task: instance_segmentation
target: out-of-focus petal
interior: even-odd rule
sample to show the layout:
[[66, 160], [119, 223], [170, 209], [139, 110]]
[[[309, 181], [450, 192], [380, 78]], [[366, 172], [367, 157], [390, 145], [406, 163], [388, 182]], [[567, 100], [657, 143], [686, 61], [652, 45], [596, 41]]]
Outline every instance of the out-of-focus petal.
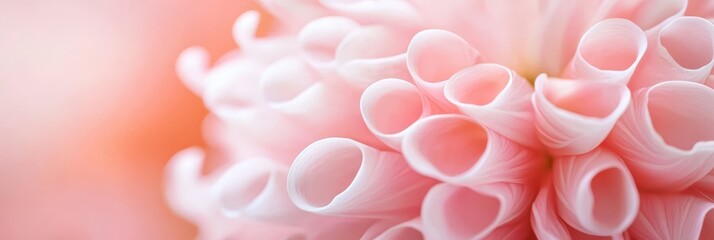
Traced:
[[406, 163], [400, 154], [393, 152], [380, 151], [350, 139], [338, 138], [328, 138], [316, 142], [307, 147], [296, 159], [290, 169], [288, 176], [288, 193], [295, 204], [300, 208], [306, 211], [320, 214], [357, 217], [411, 217], [416, 216], [423, 197], [426, 192], [435, 182], [414, 172]]
[[479, 52], [468, 44], [465, 40], [453, 33], [443, 30], [432, 29], [419, 32], [413, 38], [407, 49], [407, 67], [416, 85], [441, 105], [445, 107], [450, 105], [444, 96], [443, 90], [449, 78], [454, 74], [462, 69], [476, 64], [479, 60]]
[[267, 221], [272, 221], [276, 223], [293, 223], [302, 221], [307, 213], [298, 209], [288, 197], [286, 185], [287, 167], [274, 163], [267, 159], [249, 159], [237, 163], [221, 174], [212, 187], [213, 194], [223, 213], [230, 217], [244, 217]]
[[553, 182], [558, 201], [558, 212], [562, 219], [578, 231], [597, 236], [610, 236], [622, 233], [627, 229], [637, 215], [639, 200], [638, 190], [631, 175], [622, 160], [614, 153], [605, 149], [599, 148], [582, 155], [566, 157], [559, 157], [554, 160], [553, 175]]
[[680, 80], [703, 83], [709, 75], [714, 65], [714, 24], [704, 19], [696, 17], [682, 17], [673, 20], [657, 31], [648, 33], [649, 46], [642, 60], [628, 85], [633, 91], [644, 87], [648, 87], [660, 82], [674, 80]]
[[683, 81], [670, 81], [657, 84], [649, 88], [642, 89], [633, 95], [633, 103], [617, 123], [608, 139], [607, 143], [623, 158], [640, 188], [661, 191], [680, 191], [690, 186], [710, 172], [714, 167], [714, 105], [714, 90], [701, 84]]
[[714, 203], [696, 197], [680, 194], [664, 194], [660, 195], [643, 193], [641, 199], [641, 207], [636, 219], [628, 231], [633, 238], [640, 239], [689, 239], [693, 240], [698, 239], [714, 239]]
[[319, 2], [319, 0], [259, 0], [258, 2], [267, 10], [272, 13], [272, 15], [281, 20], [286, 25], [294, 27], [299, 27], [313, 19], [329, 14], [329, 12]]
[[241, 53], [253, 60], [264, 62], [266, 63], [282, 57], [296, 53], [297, 47], [295, 36], [277, 33], [267, 37], [257, 38], [256, 35], [260, 21], [260, 13], [256, 11], [247, 11], [238, 18], [234, 24], [233, 29], [233, 37], [235, 41], [240, 48]]
[[398, 79], [384, 79], [373, 84], [364, 91], [361, 100], [361, 110], [364, 121], [372, 133], [390, 147], [401, 152], [401, 143], [405, 133], [410, 126], [419, 119], [441, 111], [430, 99], [422, 95], [416, 86], [404, 80]]
[[538, 138], [554, 155], [572, 155], [581, 154], [592, 150], [601, 144], [606, 138], [617, 121], [627, 108], [630, 101], [630, 93], [626, 86], [616, 83], [600, 81], [589, 81], [548, 78], [544, 73], [535, 80], [535, 91], [532, 97], [532, 102], [535, 112], [535, 125]]
[[612, 82], [627, 84], [630, 79], [647, 48], [647, 39], [643, 31], [637, 26], [628, 20], [622, 19], [609, 19], [596, 24], [583, 35], [573, 58], [563, 74], [565, 78], [592, 80]]
[[449, 114], [430, 116], [419, 120], [407, 131], [402, 142], [402, 152], [413, 169], [421, 174], [454, 184], [468, 186], [474, 186], [487, 183], [500, 182], [507, 182], [522, 183], [530, 181], [545, 169], [545, 162], [542, 155], [513, 142], [475, 122], [471, 119], [462, 115]]
[[201, 96], [205, 87], [203, 81], [208, 71], [209, 65], [209, 56], [207, 50], [201, 47], [192, 47], [184, 50], [179, 56], [176, 65], [177, 73], [184, 85], [188, 87], [194, 94]]
[[462, 112], [486, 127], [520, 144], [536, 149], [541, 149], [542, 145], [536, 137], [533, 121], [533, 108], [530, 102], [533, 89], [526, 80], [513, 71], [503, 66], [495, 64], [479, 64], [460, 71], [451, 77], [444, 90], [445, 97]]
[[[527, 214], [532, 200], [535, 194], [528, 186], [519, 184], [498, 183], [478, 186], [470, 188], [443, 183], [433, 187], [428, 193], [422, 206], [422, 219], [424, 226], [425, 236], [429, 239], [482, 239], [492, 237], [502, 237], [509, 234], [512, 239], [521, 239], [530, 235], [532, 231], [527, 227], [520, 227], [522, 221]], [[524, 223], [528, 226], [527, 219]]]
[[330, 16], [317, 19], [309, 23], [301, 29], [297, 40], [299, 44], [302, 54], [310, 64], [319, 69], [328, 69], [336, 67], [336, 52], [341, 42], [346, 36], [360, 27], [358, 23], [351, 19], [338, 16]]
[[342, 15], [355, 19], [364, 24], [377, 23], [381, 23], [392, 24], [398, 26], [403, 26], [406, 24], [412, 24], [416, 25], [422, 22], [420, 13], [415, 8], [409, 1], [405, 0], [376, 1], [366, 0], [319, 0], [324, 6]]

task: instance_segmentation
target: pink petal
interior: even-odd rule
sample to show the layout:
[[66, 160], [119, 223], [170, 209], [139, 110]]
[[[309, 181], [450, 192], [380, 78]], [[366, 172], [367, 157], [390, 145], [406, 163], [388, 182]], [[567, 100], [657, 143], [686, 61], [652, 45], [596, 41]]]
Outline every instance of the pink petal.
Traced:
[[616, 154], [608, 150], [598, 148], [591, 152], [581, 155], [555, 158], [553, 169], [553, 182], [558, 201], [558, 211], [563, 220], [578, 231], [588, 234], [600, 236], [611, 236], [624, 232], [636, 217], [639, 201], [638, 190], [630, 173], [625, 165]]
[[203, 81], [208, 71], [209, 65], [209, 56], [207, 50], [201, 47], [192, 47], [184, 50], [179, 56], [176, 65], [177, 73], [184, 84], [196, 95], [201, 96], [205, 87]]
[[[481, 239], [499, 236], [504, 236], [504, 232], [510, 232], [515, 237], [530, 234], [531, 230], [527, 227], [524, 229], [518, 225], [510, 225], [520, 223], [528, 213], [528, 209], [533, 198], [533, 191], [529, 190], [525, 185], [501, 183], [477, 186], [470, 188], [443, 183], [433, 187], [426, 196], [422, 208], [422, 219], [426, 238], [443, 239]], [[505, 231], [501, 231], [500, 227], [510, 227]]]
[[703, 83], [709, 75], [714, 65], [714, 25], [705, 19], [694, 17], [680, 17], [666, 24], [657, 32], [648, 32], [649, 46], [638, 68], [630, 81], [629, 87], [634, 90], [653, 85], [660, 82], [674, 80], [682, 80]]
[[703, 177], [714, 168], [714, 125], [710, 124], [714, 121], [714, 90], [700, 84], [682, 81], [670, 81], [657, 84], [651, 87], [640, 90], [633, 97], [633, 103], [618, 122], [607, 141], [609, 145], [620, 154], [635, 178], [639, 187], [643, 189], [665, 191], [679, 191], [688, 187]]
[[535, 126], [537, 130], [537, 135], [543, 144], [550, 149], [551, 153], [557, 155], [577, 155], [593, 150], [606, 138], [616, 121], [626, 109], [630, 101], [630, 92], [624, 85], [615, 83], [600, 81], [583, 81], [549, 78], [545, 74], [541, 74], [535, 81], [535, 92], [532, 97], [532, 102], [535, 112]]
[[209, 182], [201, 178], [201, 171], [205, 154], [203, 150], [194, 147], [182, 150], [174, 155], [167, 165], [165, 170], [166, 174], [166, 197], [172, 210], [183, 217], [192, 221], [199, 220], [201, 213], [209, 209], [209, 204], [207, 199], [194, 197], [198, 194], [207, 194]]
[[447, 100], [458, 107], [460, 111], [492, 130], [517, 143], [536, 149], [542, 149], [542, 144], [536, 139], [533, 121], [533, 108], [530, 99], [533, 89], [526, 80], [513, 71], [503, 66], [495, 64], [479, 64], [467, 68], [453, 75], [445, 86], [444, 93]]
[[462, 69], [475, 64], [479, 59], [479, 53], [464, 40], [456, 34], [443, 30], [437, 30], [425, 30], [416, 34], [413, 38], [407, 50], [407, 67], [413, 78], [416, 85], [436, 101], [440, 104], [448, 106], [449, 104], [444, 97], [443, 89], [448, 79], [454, 74]]
[[421, 218], [415, 218], [413, 219], [399, 223], [388, 228], [379, 233], [374, 236], [368, 236], [366, 235], [361, 238], [365, 240], [369, 239], [382, 240], [421, 240], [425, 239], [424, 232], [424, 227], [422, 223]]
[[313, 19], [329, 14], [329, 13], [319, 2], [319, 0], [259, 0], [258, 2], [275, 17], [285, 24], [290, 26], [297, 27], [301, 26]]
[[610, 10], [607, 15], [607, 18], [625, 18], [631, 20], [641, 28], [645, 30], [656, 30], [674, 19], [683, 16], [687, 6], [687, 0], [633, 0], [631, 1], [620, 1], [610, 2]]
[[392, 24], [396, 26], [402, 26], [406, 23], [413, 24], [418, 24], [422, 18], [419, 13], [409, 1], [403, 0], [380, 1], [360, 0], [319, 0], [323, 5], [328, 8], [339, 13], [339, 15], [347, 16], [351, 18], [356, 19], [362, 23], [385, 23]]
[[320, 18], [312, 21], [303, 27], [299, 34], [298, 39], [301, 51], [309, 63], [320, 69], [334, 68], [336, 63], [335, 60], [335, 55], [339, 45], [348, 34], [360, 27], [358, 23], [348, 18], [336, 16]]
[[237, 58], [222, 63], [212, 68], [207, 74], [204, 79], [202, 96], [205, 104], [213, 113], [221, 117], [228, 115], [247, 107], [253, 106], [260, 103], [260, 97], [258, 94], [258, 80], [262, 69], [266, 66], [249, 58]]
[[630, 79], [647, 48], [647, 39], [643, 31], [637, 26], [628, 20], [622, 19], [608, 19], [597, 24], [590, 28], [581, 38], [580, 42], [573, 58], [563, 74], [566, 78], [594, 80], [620, 83], [625, 85]]
[[641, 206], [639, 214], [629, 230], [630, 235], [637, 239], [714, 239], [714, 203], [690, 196], [678, 194], [667, 195], [643, 194], [641, 200]]
[[316, 142], [306, 148], [295, 160], [288, 174], [288, 193], [295, 204], [300, 208], [306, 211], [320, 214], [357, 217], [403, 217], [416, 216], [423, 196], [426, 192], [435, 182], [412, 171], [399, 153], [380, 151], [355, 141], [343, 138], [328, 138]]
[[319, 75], [309, 65], [299, 58], [295, 57], [286, 57], [273, 63], [265, 69], [259, 80], [259, 90], [263, 98], [267, 102], [281, 102], [288, 101], [295, 98], [319, 81]]
[[355, 59], [342, 64], [336, 71], [347, 81], [360, 89], [364, 89], [379, 80], [389, 78], [411, 79], [411, 78], [406, 67], [406, 53], [389, 57], [368, 59]]
[[287, 172], [288, 168], [272, 162], [266, 159], [249, 159], [238, 163], [232, 166], [221, 175], [213, 186], [213, 193], [224, 214], [231, 217], [244, 217], [279, 223], [289, 223], [287, 224], [303, 221], [307, 213], [300, 210], [294, 205], [288, 196], [286, 186], [287, 180]]
[[441, 111], [438, 107], [427, 98], [420, 93], [416, 86], [406, 81], [398, 79], [384, 79], [373, 84], [364, 91], [360, 102], [362, 115], [367, 126], [373, 134], [390, 147], [401, 152], [401, 143], [407, 128], [408, 128], [417, 120]]
[[533, 151], [514, 143], [491, 130], [487, 129], [465, 116], [453, 114], [431, 116], [418, 120], [405, 135], [402, 141], [402, 150], [407, 161], [414, 170], [424, 175], [450, 183], [469, 186], [502, 181], [519, 183], [528, 182], [540, 173], [545, 166], [543, 156]]
[[233, 37], [240, 49], [241, 53], [253, 60], [264, 62], [269, 62], [282, 57], [293, 54], [297, 51], [296, 41], [294, 36], [283, 33], [275, 33], [269, 37], [257, 38], [256, 35], [260, 21], [260, 12], [252, 10], [244, 13], [235, 21], [233, 28]]
[[540, 190], [532, 206], [531, 215], [531, 224], [536, 236], [540, 239], [553, 239], [570, 240], [571, 238], [570, 234], [568, 231], [568, 227], [560, 218], [557, 213], [556, 198], [555, 192], [554, 192], [551, 181], [548, 181]]

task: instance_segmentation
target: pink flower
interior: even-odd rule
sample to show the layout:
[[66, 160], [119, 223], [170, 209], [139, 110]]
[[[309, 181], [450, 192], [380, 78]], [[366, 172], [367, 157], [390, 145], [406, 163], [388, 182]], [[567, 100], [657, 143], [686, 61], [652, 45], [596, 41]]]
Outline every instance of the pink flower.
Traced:
[[[452, 1], [447, 4], [421, 0], [367, 1], [318, 0], [263, 0], [264, 5], [282, 25], [262, 39], [254, 36], [258, 23], [258, 12], [247, 12], [237, 20], [234, 35], [240, 47], [209, 68], [206, 55], [199, 47], [186, 50], [178, 60], [179, 72], [188, 86], [203, 98], [212, 115], [205, 128], [216, 157], [230, 163], [225, 169], [200, 177], [202, 151], [192, 148], [177, 155], [168, 169], [168, 197], [177, 212], [199, 225], [204, 238], [319, 239], [524, 239], [534, 236], [543, 239], [621, 238], [711, 239], [714, 223], [714, 95], [712, 69], [714, 65], [714, 25], [703, 17], [714, 17], [714, 11], [691, 11], [686, 1]], [[702, 6], [704, 1], [692, 1], [691, 6]]]

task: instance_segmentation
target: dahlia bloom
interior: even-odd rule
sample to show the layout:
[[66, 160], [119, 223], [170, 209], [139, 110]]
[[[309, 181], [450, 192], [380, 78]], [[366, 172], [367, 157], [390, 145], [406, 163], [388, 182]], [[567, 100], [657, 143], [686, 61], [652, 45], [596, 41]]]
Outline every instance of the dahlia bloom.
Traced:
[[[191, 148], [177, 154], [167, 168], [167, 195], [173, 210], [199, 226], [201, 239], [529, 239], [582, 239], [593, 238], [634, 239], [714, 239], [714, 74], [714, 26], [708, 18], [714, 18], [714, 2], [677, 0], [575, 1], [456, 0], [444, 3], [422, 0], [261, 0], [262, 4], [280, 26], [264, 36], [256, 37], [260, 16], [254, 11], [243, 13], [236, 22], [233, 34], [240, 49], [228, 53], [210, 67], [206, 52], [199, 47], [185, 50], [178, 59], [178, 71], [187, 86], [202, 98], [211, 112], [205, 123], [205, 132], [210, 151]], [[208, 156], [228, 163], [222, 168], [202, 176], [202, 163]]]

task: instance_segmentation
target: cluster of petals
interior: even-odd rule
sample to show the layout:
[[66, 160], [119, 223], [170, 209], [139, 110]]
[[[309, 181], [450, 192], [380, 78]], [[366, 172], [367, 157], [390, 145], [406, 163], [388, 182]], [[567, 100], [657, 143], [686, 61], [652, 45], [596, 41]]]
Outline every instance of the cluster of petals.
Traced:
[[[253, 10], [239, 16], [232, 31], [239, 49], [228, 53], [211, 65], [206, 51], [198, 47], [186, 49], [178, 59], [178, 72], [187, 87], [202, 98], [210, 112], [203, 125], [208, 149], [190, 148], [177, 153], [167, 167], [166, 195], [173, 210], [198, 226], [200, 239], [530, 239], [714, 239], [714, 23], [714, 1], [694, 0], [569, 1], [461, 0], [442, 2], [423, 0], [260, 0], [261, 5], [274, 17], [277, 26], [264, 36], [256, 36], [261, 15]], [[218, 170], [202, 174], [206, 159], [224, 163]]]

